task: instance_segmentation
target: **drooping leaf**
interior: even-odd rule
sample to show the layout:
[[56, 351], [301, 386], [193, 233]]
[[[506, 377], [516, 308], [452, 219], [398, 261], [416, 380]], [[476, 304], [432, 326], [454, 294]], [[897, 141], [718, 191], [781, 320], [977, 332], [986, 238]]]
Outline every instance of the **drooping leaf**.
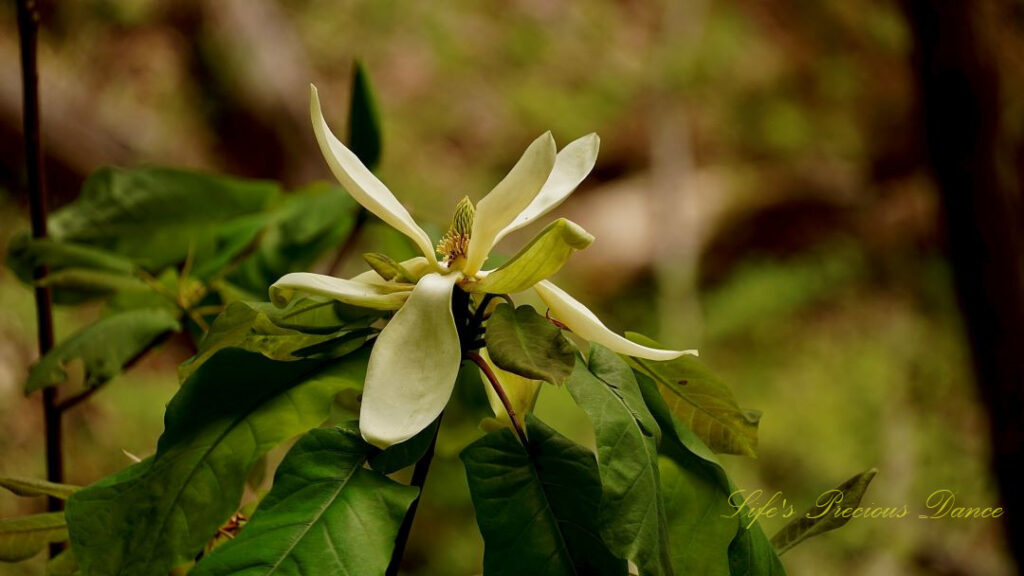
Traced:
[[[767, 540], [756, 521], [749, 530], [738, 520], [743, 514], [736, 514], [730, 499], [735, 489], [715, 455], [691, 429], [682, 423], [670, 410], [656, 383], [643, 373], [634, 371], [646, 404], [662, 430], [662, 441], [658, 451], [666, 457], [661, 459], [662, 488], [667, 507], [673, 566], [678, 572], [689, 573], [686, 566], [703, 566], [707, 574], [720, 574], [760, 576], [786, 574], [771, 546], [763, 547]], [[723, 554], [727, 555], [724, 561], [727, 572], [723, 570]]]
[[857, 508], [870, 483], [878, 472], [873, 468], [854, 476], [827, 493], [829, 497], [828, 501], [833, 505], [833, 510], [823, 510], [818, 507], [812, 508], [789, 523], [771, 538], [771, 543], [780, 555], [807, 539], [841, 527], [850, 521], [852, 514], [844, 514], [839, 510]]
[[290, 361], [319, 356], [340, 357], [362, 346], [371, 330], [359, 327], [352, 330], [342, 327], [330, 332], [304, 332], [280, 326], [273, 319], [280, 317], [281, 310], [268, 303], [233, 302], [219, 315], [200, 344], [197, 354], [179, 367], [179, 379], [184, 381], [200, 366], [220, 350], [230, 347], [259, 353], [270, 359], [281, 361]]
[[191, 574], [195, 576], [261, 575], [274, 574], [281, 576], [331, 576], [339, 574], [383, 574], [389, 563], [399, 527], [409, 506], [419, 493], [417, 488], [401, 485], [376, 472], [362, 468], [369, 446], [360, 438], [359, 433], [335, 428], [314, 430], [305, 435], [289, 452], [277, 470], [273, 487], [239, 535], [202, 560]]
[[34, 282], [34, 269], [44, 265], [48, 270], [48, 275], [39, 283], [54, 288], [54, 301], [63, 304], [73, 304], [107, 296], [122, 290], [131, 291], [151, 291], [150, 287], [135, 275], [135, 266], [131, 260], [95, 247], [46, 239], [33, 239], [27, 232], [14, 236], [8, 245], [6, 264], [22, 282], [29, 284]]
[[727, 494], [720, 488], [714, 475], [699, 464], [691, 462], [685, 467], [674, 460], [664, 456], [659, 459], [663, 500], [665, 504], [669, 539], [671, 544], [670, 555], [672, 565], [676, 574], [700, 574], [704, 576], [730, 576], [728, 551], [731, 542], [736, 533], [738, 521], [733, 515], [735, 511], [729, 503]]
[[[756, 457], [757, 431], [760, 415], [757, 411], [742, 410], [728, 386], [709, 370], [696, 357], [685, 355], [673, 360], [660, 362], [639, 358], [627, 358], [631, 366], [656, 382], [672, 413], [689, 428], [709, 447], [716, 453], [739, 454]], [[646, 346], [659, 346], [656, 342], [639, 334], [627, 333], [627, 339]]]
[[556, 385], [563, 384], [572, 372], [575, 361], [574, 349], [557, 328], [528, 305], [514, 308], [506, 303], [496, 307], [487, 323], [485, 339], [490, 358], [500, 368], [530, 379], [543, 380]]
[[550, 224], [511, 259], [471, 287], [473, 291], [496, 293], [514, 293], [524, 291], [557, 272], [568, 260], [573, 253], [590, 245], [595, 238], [582, 228], [571, 221], [561, 218]]
[[215, 354], [192, 374], [166, 409], [164, 432], [160, 438], [155, 456], [75, 493], [69, 501], [67, 512], [72, 542], [83, 572], [92, 576], [148, 576], [165, 573], [174, 566], [192, 559], [238, 507], [248, 473], [254, 463], [274, 445], [321, 424], [328, 416], [332, 398], [342, 390], [362, 386], [368, 354], [366, 348], [337, 360], [303, 360], [285, 363], [272, 361], [259, 354], [228, 348]]
[[747, 529], [746, 523], [740, 521], [738, 531], [729, 548], [730, 576], [786, 576], [786, 572], [775, 550], [764, 533], [759, 523], [755, 522]]
[[146, 350], [163, 335], [181, 329], [176, 315], [164, 309], [138, 309], [115, 313], [99, 320], [59, 343], [30, 368], [26, 389], [26, 394], [51, 386], [61, 385], [68, 378], [64, 368], [71, 360], [82, 360], [85, 368], [85, 384], [89, 387], [99, 386], [120, 373], [125, 365]]
[[309, 269], [324, 253], [339, 246], [352, 231], [358, 206], [352, 198], [339, 186], [325, 183], [318, 183], [285, 195], [281, 204], [271, 211], [269, 224], [264, 231], [256, 248], [228, 277], [233, 284], [260, 299], [265, 298], [270, 285], [285, 274]]
[[485, 542], [484, 573], [490, 576], [514, 575], [561, 576], [568, 574], [609, 575], [626, 575], [625, 561], [616, 558], [607, 550], [599, 535], [598, 515], [601, 491], [596, 463], [591, 452], [560, 435], [531, 414], [525, 419], [530, 442], [529, 453], [507, 427], [497, 430], [471, 444], [462, 453], [478, 523]]
[[265, 208], [278, 193], [278, 186], [272, 182], [243, 180], [163, 168], [121, 169], [106, 168], [96, 171], [87, 179], [77, 200], [53, 213], [49, 222], [50, 235], [58, 241], [79, 243], [101, 248], [127, 258], [154, 272], [168, 265], [185, 261], [191, 251], [196, 270], [210, 259], [229, 257], [228, 251], [239, 252], [249, 244], [266, 222]]
[[0, 486], [19, 496], [25, 497], [50, 496], [65, 500], [75, 491], [80, 488], [72, 485], [51, 482], [34, 478], [14, 477], [0, 477]]
[[63, 512], [52, 512], [12, 518], [0, 519], [0, 562], [18, 562], [33, 557], [49, 544], [67, 540], [68, 532]]
[[566, 385], [575, 401], [588, 415], [596, 433], [598, 466], [603, 490], [601, 504], [601, 535], [613, 554], [632, 560], [646, 576], [673, 575], [665, 505], [662, 499], [657, 447], [660, 437], [660, 428], [647, 408], [631, 369], [618, 355], [598, 345], [592, 345], [588, 364], [578, 362]]
[[352, 151], [368, 169], [373, 170], [378, 166], [382, 151], [382, 141], [380, 119], [376, 101], [368, 75], [361, 61], [357, 61], [353, 67], [352, 88], [349, 113], [348, 136], [349, 147]]
[[369, 460], [369, 464], [373, 469], [382, 474], [391, 474], [416, 463], [425, 455], [438, 432], [441, 418], [439, 418], [430, 425], [413, 437], [401, 443], [392, 445], [383, 450], [372, 449]]

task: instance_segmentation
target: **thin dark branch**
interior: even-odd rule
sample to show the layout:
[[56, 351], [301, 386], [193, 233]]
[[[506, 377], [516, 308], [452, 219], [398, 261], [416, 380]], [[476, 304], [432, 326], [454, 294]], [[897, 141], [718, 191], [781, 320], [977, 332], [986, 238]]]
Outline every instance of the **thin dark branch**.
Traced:
[[390, 562], [384, 576], [397, 576], [401, 562], [411, 531], [412, 526], [423, 492], [427, 475], [433, 459], [437, 437], [440, 429], [438, 424], [427, 450], [422, 458], [415, 465], [410, 485], [417, 487], [421, 491], [408, 510], [398, 533]]
[[527, 437], [511, 402], [490, 366], [477, 352], [467, 352], [463, 355], [477, 364], [477, 365], [485, 375], [501, 401], [510, 419], [516, 433], [524, 447], [528, 445]]
[[[16, 4], [21, 56], [23, 103], [23, 128], [25, 149], [26, 177], [29, 196], [33, 238], [46, 238], [47, 205], [42, 166], [38, 85], [37, 38], [40, 15], [37, 0], [19, 0]], [[63, 461], [60, 412], [56, 408], [56, 389], [48, 388], [43, 391], [43, 399], [47, 476], [50, 482], [63, 483]], [[39, 350], [41, 356], [50, 351], [54, 344], [52, 308], [52, 296], [48, 287], [39, 286], [38, 281], [47, 275], [45, 267], [37, 267], [32, 275], [36, 281], [35, 295]], [[53, 497], [47, 497], [47, 507], [49, 511], [63, 510], [63, 501]], [[62, 544], [51, 544], [49, 550], [51, 558], [61, 551]]]

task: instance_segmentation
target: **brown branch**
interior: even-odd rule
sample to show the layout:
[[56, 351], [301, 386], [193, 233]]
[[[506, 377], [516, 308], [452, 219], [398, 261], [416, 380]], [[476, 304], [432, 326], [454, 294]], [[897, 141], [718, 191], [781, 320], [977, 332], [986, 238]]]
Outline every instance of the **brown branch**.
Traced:
[[516, 433], [524, 447], [528, 445], [527, 437], [511, 402], [490, 366], [477, 352], [466, 352], [465, 357], [473, 361], [481, 370], [485, 375], [501, 401], [508, 415]]

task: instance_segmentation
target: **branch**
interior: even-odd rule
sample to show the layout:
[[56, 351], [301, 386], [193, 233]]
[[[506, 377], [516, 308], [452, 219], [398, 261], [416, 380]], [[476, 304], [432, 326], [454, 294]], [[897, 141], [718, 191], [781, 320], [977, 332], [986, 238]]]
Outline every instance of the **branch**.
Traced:
[[528, 446], [528, 442], [527, 437], [511, 402], [490, 366], [477, 352], [466, 352], [465, 357], [471, 360], [478, 365], [485, 375], [501, 401], [510, 419], [516, 433], [524, 447]]

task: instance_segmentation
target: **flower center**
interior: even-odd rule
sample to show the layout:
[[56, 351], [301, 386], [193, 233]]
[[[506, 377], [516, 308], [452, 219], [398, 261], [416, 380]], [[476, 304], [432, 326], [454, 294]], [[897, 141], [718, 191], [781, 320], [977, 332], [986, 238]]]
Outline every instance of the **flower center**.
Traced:
[[450, 269], [460, 258], [464, 259], [468, 248], [475, 210], [474, 206], [467, 196], [457, 204], [451, 225], [438, 244], [436, 249]]

